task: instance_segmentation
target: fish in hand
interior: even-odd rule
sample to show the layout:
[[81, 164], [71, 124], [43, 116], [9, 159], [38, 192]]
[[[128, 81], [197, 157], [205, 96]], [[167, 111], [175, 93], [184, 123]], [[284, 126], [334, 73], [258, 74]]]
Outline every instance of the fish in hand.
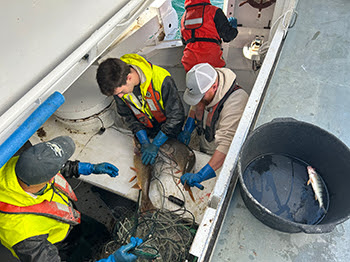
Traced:
[[309, 179], [307, 183], [308, 186], [311, 182], [311, 185], [315, 195], [315, 201], [316, 199], [319, 203], [319, 207], [321, 208], [325, 211], [322, 195], [323, 195], [323, 188], [321, 179], [314, 168], [310, 166], [307, 166], [307, 170], [309, 177]]
[[[154, 210], [156, 209], [153, 204], [149, 196], [149, 192], [152, 176], [153, 170], [157, 170], [157, 165], [162, 163], [157, 161], [154, 166], [150, 165], [145, 165], [142, 163], [140, 145], [136, 139], [134, 139], [134, 167], [130, 168], [135, 171], [136, 175], [129, 181], [131, 182], [137, 177], [137, 183], [132, 187], [141, 190], [141, 196], [140, 211], [143, 212]], [[159, 151], [165, 156], [172, 161], [174, 167], [177, 171], [174, 173], [180, 173], [180, 175], [190, 172], [193, 170], [195, 163], [195, 155], [192, 149], [191, 149], [186, 145], [180, 142], [176, 139], [169, 139], [160, 147]], [[185, 189], [189, 194], [192, 200], [195, 201], [191, 188], [187, 185], [185, 185]]]
[[[192, 171], [194, 167], [196, 159], [193, 150], [186, 145], [182, 143], [176, 139], [169, 139], [160, 147], [160, 151], [175, 163], [175, 168], [177, 169], [176, 174], [180, 173], [180, 176], [186, 173], [188, 173]], [[184, 186], [185, 189], [189, 194], [192, 200], [195, 202], [195, 201], [191, 188], [187, 185]]]

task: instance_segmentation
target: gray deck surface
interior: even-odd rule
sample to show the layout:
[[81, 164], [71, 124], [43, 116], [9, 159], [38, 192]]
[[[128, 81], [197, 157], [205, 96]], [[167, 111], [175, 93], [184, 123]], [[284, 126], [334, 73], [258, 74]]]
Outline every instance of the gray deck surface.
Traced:
[[[294, 27], [290, 29], [284, 44], [280, 58], [266, 93], [255, 127], [279, 117], [292, 117], [296, 119], [314, 124], [333, 134], [350, 147], [350, 134], [349, 130], [350, 110], [350, 76], [349, 72], [350, 64], [349, 46], [350, 18], [350, 0], [300, 0], [297, 7], [298, 18]], [[308, 234], [302, 233], [290, 234], [274, 230], [264, 225], [251, 214], [244, 205], [237, 187], [229, 207], [211, 261], [315, 261], [319, 262], [328, 261], [350, 261], [350, 224], [349, 220], [337, 226], [333, 232], [325, 234]]]

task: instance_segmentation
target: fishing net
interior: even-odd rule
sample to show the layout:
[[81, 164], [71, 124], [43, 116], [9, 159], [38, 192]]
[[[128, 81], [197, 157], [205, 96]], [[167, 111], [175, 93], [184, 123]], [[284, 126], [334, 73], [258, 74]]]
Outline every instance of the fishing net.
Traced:
[[145, 241], [131, 252], [138, 256], [138, 261], [149, 261], [155, 259], [158, 261], [184, 261], [188, 254], [189, 249], [193, 240], [195, 233], [194, 221], [184, 220], [181, 214], [177, 214], [173, 212], [164, 210], [158, 210], [154, 212], [148, 212], [140, 214], [136, 214], [136, 216], [119, 221], [116, 224], [114, 234], [114, 239], [107, 243], [103, 249], [104, 254], [111, 254], [121, 246], [129, 242], [131, 236], [142, 238]]
[[[171, 146], [159, 151], [157, 159], [153, 166], [151, 186], [155, 197], [159, 200], [158, 205], [159, 209], [141, 212], [139, 206], [140, 206], [141, 190], [137, 203], [131, 204], [121, 205], [122, 201], [111, 199], [108, 195], [108, 203], [114, 202], [117, 206], [111, 208], [113, 215], [116, 219], [112, 232], [112, 239], [105, 244], [102, 249], [100, 258], [104, 258], [112, 254], [122, 246], [130, 243], [130, 237], [137, 237], [142, 239], [143, 243], [129, 252], [138, 256], [138, 261], [164, 261], [169, 262], [184, 261], [190, 257], [189, 250], [196, 232], [195, 216], [186, 208], [185, 197], [189, 195], [184, 194], [182, 186], [179, 182], [185, 164], [187, 168], [193, 168], [195, 159], [193, 157], [190, 161], [184, 157], [179, 156], [187, 151], [177, 151]], [[169, 201], [172, 202], [172, 209], [169, 209]], [[169, 188], [169, 182], [173, 185], [171, 191]], [[177, 194], [176, 198], [173, 194]]]
[[[153, 260], [160, 261], [185, 261], [189, 254], [189, 250], [196, 232], [196, 228], [195, 219], [192, 213], [182, 206], [175, 210], [171, 211], [164, 208], [164, 199], [163, 204], [160, 209], [145, 212], [141, 212], [137, 207], [129, 208], [127, 206], [114, 208], [113, 213], [118, 216], [113, 231], [113, 239], [104, 245], [101, 257], [106, 257], [114, 252], [123, 245], [129, 243], [131, 236], [143, 239], [143, 243], [130, 252], [138, 256], [138, 261], [149, 261]], [[165, 189], [159, 177], [159, 174], [172, 176], [175, 184], [177, 184], [178, 173], [178, 166], [173, 160], [160, 153], [163, 156], [158, 158], [155, 165], [157, 168], [153, 174], [153, 183], [157, 183], [161, 195], [165, 196]], [[140, 194], [138, 202], [140, 202], [141, 190]]]

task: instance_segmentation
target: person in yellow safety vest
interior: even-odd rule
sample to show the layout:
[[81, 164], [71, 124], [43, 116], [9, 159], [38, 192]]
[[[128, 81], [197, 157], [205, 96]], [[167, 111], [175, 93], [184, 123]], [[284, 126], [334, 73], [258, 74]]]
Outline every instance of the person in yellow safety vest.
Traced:
[[[100, 174], [107, 174], [112, 177], [117, 177], [119, 169], [110, 163], [93, 164], [67, 160], [74, 154], [75, 144], [69, 136], [59, 136], [47, 142], [39, 143], [25, 150], [18, 156], [12, 157], [0, 170], [0, 239], [2, 244], [11, 251], [13, 255], [23, 261], [65, 261], [83, 261], [84, 256], [79, 258], [79, 254], [74, 257], [62, 259], [59, 242], [64, 243], [74, 231], [79, 228], [79, 232], [84, 231], [84, 217], [74, 207], [72, 202], [78, 200], [65, 178], [77, 177], [81, 175]], [[126, 252], [132, 248], [124, 246], [105, 261], [135, 261], [137, 257]], [[140, 244], [139, 239], [130, 244], [134, 246]], [[91, 232], [90, 237], [93, 238], [99, 232]], [[131, 256], [135, 260], [125, 260]], [[106, 232], [104, 227], [100, 232]], [[74, 246], [77, 250], [80, 247]]]
[[[160, 146], [170, 137], [176, 138], [181, 131], [185, 118], [183, 105], [179, 96], [177, 88], [173, 79], [168, 71], [149, 62], [141, 56], [136, 54], [126, 54], [119, 59], [115, 58], [109, 58], [101, 63], [98, 68], [96, 78], [100, 89], [103, 94], [109, 96], [114, 96], [117, 106], [117, 111], [124, 119], [128, 126], [141, 144], [142, 160], [143, 164], [154, 164]], [[153, 138], [152, 144], [149, 138]]]
[[190, 141], [192, 132], [196, 127], [200, 140], [201, 151], [213, 155], [208, 163], [198, 173], [187, 173], [181, 176], [181, 183], [192, 187], [195, 186], [201, 189], [205, 188], [200, 183], [216, 176], [215, 171], [221, 167], [225, 159], [231, 143], [236, 131], [248, 99], [248, 95], [241, 87], [236, 84], [236, 76], [234, 72], [227, 68], [215, 68], [207, 63], [201, 63], [194, 66], [186, 75], [186, 81], [187, 89], [185, 90], [183, 98], [186, 103], [192, 106], [189, 113], [184, 129], [180, 134], [178, 140], [188, 145]]

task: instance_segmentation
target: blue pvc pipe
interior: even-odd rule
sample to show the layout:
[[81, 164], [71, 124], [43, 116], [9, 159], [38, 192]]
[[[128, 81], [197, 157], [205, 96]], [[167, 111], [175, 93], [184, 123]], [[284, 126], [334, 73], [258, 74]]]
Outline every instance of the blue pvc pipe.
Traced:
[[64, 103], [65, 99], [63, 95], [56, 91], [49, 97], [30, 115], [0, 147], [0, 168], [17, 152], [32, 135], [36, 132], [55, 111]]

